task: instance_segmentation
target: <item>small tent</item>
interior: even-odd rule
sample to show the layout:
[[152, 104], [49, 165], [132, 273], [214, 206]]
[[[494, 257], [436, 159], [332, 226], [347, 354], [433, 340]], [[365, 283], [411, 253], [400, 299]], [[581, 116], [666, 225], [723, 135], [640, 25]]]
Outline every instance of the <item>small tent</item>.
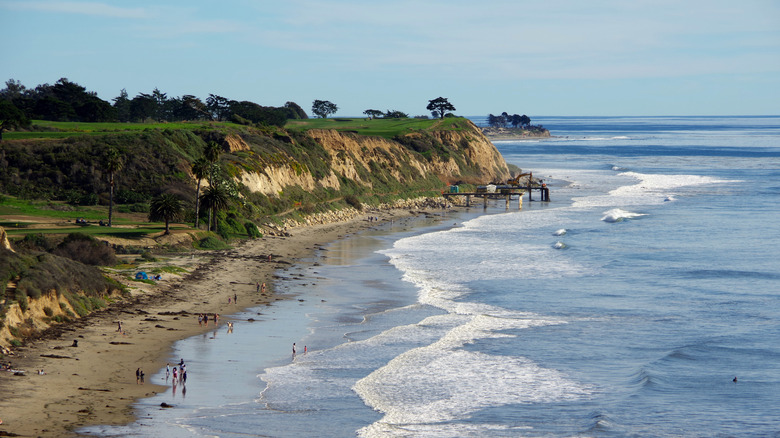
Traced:
[[142, 280], [140, 279], [148, 280], [148, 276], [147, 276], [146, 272], [141, 271], [136, 274], [135, 277], [138, 280]]

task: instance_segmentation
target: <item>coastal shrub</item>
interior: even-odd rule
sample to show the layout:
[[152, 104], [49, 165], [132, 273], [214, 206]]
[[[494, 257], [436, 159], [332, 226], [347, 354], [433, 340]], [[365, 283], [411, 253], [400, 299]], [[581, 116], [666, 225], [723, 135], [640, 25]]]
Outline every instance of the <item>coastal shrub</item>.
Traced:
[[225, 242], [214, 236], [208, 236], [198, 241], [198, 248], [201, 249], [214, 250], [218, 250], [225, 249], [229, 247]]
[[13, 326], [9, 326], [8, 328], [11, 335], [15, 337], [20, 337], [21, 333], [18, 327]]
[[21, 341], [17, 339], [12, 339], [10, 342], [10, 344], [14, 347], [20, 347], [23, 345]]
[[[34, 276], [24, 277], [26, 278], [21, 279], [17, 285], [17, 291], [23, 292], [26, 296], [35, 299], [41, 298], [42, 293], [39, 287], [41, 283], [34, 280]], [[38, 274], [38, 272], [33, 271], [34, 274]]]
[[45, 315], [49, 317], [52, 317], [53, 315], [53, 311], [50, 307], [46, 306], [44, 306], [43, 310]]
[[28, 250], [45, 251], [50, 251], [54, 246], [50, 239], [46, 237], [41, 233], [32, 233], [25, 235], [25, 237], [16, 243], [16, 247]]
[[359, 211], [362, 211], [362, 204], [358, 198], [354, 195], [347, 195], [345, 198], [345, 202]]
[[105, 244], [100, 243], [93, 237], [80, 233], [71, 233], [65, 239], [53, 252], [54, 254], [89, 265], [96, 266], [109, 266], [117, 264], [117, 260], [115, 252], [112, 248]]
[[26, 312], [28, 309], [29, 304], [28, 301], [27, 295], [23, 291], [17, 290], [16, 295], [16, 300], [22, 312]]
[[141, 257], [144, 261], [149, 262], [156, 262], [157, 260], [152, 253], [148, 251], [145, 251], [141, 253]]
[[244, 225], [247, 235], [252, 239], [258, 238], [262, 238], [262, 234], [259, 230], [257, 226], [252, 222], [246, 222]]

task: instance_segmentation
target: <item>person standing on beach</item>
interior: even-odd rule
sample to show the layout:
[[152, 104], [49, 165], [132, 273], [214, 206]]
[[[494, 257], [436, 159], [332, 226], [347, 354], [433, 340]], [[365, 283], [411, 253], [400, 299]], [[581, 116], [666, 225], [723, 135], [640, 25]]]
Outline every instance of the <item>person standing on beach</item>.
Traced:
[[262, 283], [261, 292], [264, 294], [266, 290], [266, 283], [264, 283], [266, 282]]
[[237, 295], [235, 292], [233, 298], [234, 304], [238, 305], [237, 304]]
[[296, 345], [294, 342], [292, 345], [292, 355], [295, 356], [296, 352]]
[[121, 333], [122, 331], [122, 326], [121, 321], [117, 321], [118, 327], [117, 331]]
[[140, 379], [141, 373], [140, 366], [136, 371], [136, 383], [138, 384], [140, 383]]
[[166, 373], [165, 380], [167, 383], [170, 373], [170, 367], [168, 362], [166, 365]]
[[260, 284], [258, 281], [256, 284], [256, 293], [259, 293], [260, 291]]
[[208, 314], [204, 314], [203, 319], [204, 324], [207, 328], [208, 326]]

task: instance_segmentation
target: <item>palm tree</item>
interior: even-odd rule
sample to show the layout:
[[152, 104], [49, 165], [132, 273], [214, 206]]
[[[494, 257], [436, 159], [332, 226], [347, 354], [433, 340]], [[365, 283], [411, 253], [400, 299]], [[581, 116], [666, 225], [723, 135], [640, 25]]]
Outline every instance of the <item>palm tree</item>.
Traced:
[[201, 184], [202, 180], [206, 175], [210, 167], [210, 163], [204, 158], [198, 158], [192, 165], [192, 171], [198, 182], [197, 187], [195, 213], [196, 213], [195, 220], [195, 228], [198, 229], [199, 225], [200, 194], [201, 188]]
[[[201, 198], [202, 205], [210, 210], [208, 230], [212, 230], [212, 217], [214, 217], [215, 212], [225, 210], [229, 207], [230, 197], [229, 193], [223, 185], [220, 184], [216, 185], [212, 185], [206, 188]], [[215, 229], [218, 228], [216, 222], [216, 217], [215, 220]]]
[[206, 146], [204, 152], [205, 159], [212, 165], [210, 169], [209, 176], [209, 184], [214, 186], [214, 165], [219, 159], [219, 157], [222, 152], [222, 148], [219, 144], [214, 141], [209, 141]]
[[164, 235], [170, 234], [170, 230], [169, 225], [171, 221], [181, 220], [183, 214], [181, 200], [174, 195], [165, 193], [153, 199], [150, 203], [149, 220], [152, 221], [158, 221], [163, 220], [165, 223], [165, 230]]
[[110, 147], [107, 151], [107, 155], [105, 163], [106, 169], [109, 175], [109, 184], [110, 194], [108, 218], [108, 227], [112, 226], [114, 190], [114, 179], [115, 173], [122, 169], [124, 164], [123, 158], [119, 151], [115, 147]]

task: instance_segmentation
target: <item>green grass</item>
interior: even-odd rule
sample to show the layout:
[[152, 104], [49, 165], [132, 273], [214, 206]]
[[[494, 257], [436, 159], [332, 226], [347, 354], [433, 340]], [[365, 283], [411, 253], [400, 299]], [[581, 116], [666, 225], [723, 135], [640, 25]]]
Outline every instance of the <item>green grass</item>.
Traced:
[[[81, 233], [94, 236], [110, 236], [129, 239], [138, 239], [147, 235], [160, 232], [164, 229], [163, 223], [151, 223], [114, 215], [113, 223], [117, 225], [135, 225], [135, 228], [102, 227], [98, 225], [99, 220], [107, 221], [107, 208], [96, 206], [72, 206], [61, 202], [49, 201], [21, 200], [4, 194], [0, 199], [0, 226], [6, 229], [9, 236], [16, 238], [20, 238], [27, 234], [58, 234]], [[25, 222], [8, 220], [5, 216], [11, 215], [35, 217], [45, 219], [54, 219], [73, 222], [73, 226], [53, 226], [49, 228], [31, 227], [48, 221], [43, 220], [39, 222]], [[75, 225], [76, 218], [83, 218], [92, 224], [86, 226]], [[171, 229], [188, 229], [184, 225], [171, 225]]]
[[184, 129], [188, 130], [209, 129], [215, 126], [230, 126], [237, 127], [241, 125], [225, 122], [182, 122], [160, 123], [132, 123], [110, 122], [89, 123], [83, 122], [62, 122], [39, 120], [33, 120], [31, 131], [22, 131], [6, 132], [2, 135], [4, 139], [58, 138], [63, 138], [86, 135], [103, 135], [111, 133], [132, 132], [138, 132], [150, 129]]
[[0, 216], [13, 215], [21, 215], [65, 219], [70, 219], [83, 218], [87, 220], [94, 220], [107, 219], [107, 210], [103, 208], [91, 206], [73, 206], [62, 202], [39, 200], [21, 200], [11, 196], [3, 195], [0, 201]]
[[331, 129], [341, 131], [349, 131], [368, 136], [378, 136], [391, 139], [397, 135], [403, 135], [411, 132], [433, 130], [463, 130], [466, 126], [463, 118], [452, 117], [443, 119], [392, 119], [342, 118], [291, 120], [285, 125], [285, 129], [303, 131], [313, 129]]

